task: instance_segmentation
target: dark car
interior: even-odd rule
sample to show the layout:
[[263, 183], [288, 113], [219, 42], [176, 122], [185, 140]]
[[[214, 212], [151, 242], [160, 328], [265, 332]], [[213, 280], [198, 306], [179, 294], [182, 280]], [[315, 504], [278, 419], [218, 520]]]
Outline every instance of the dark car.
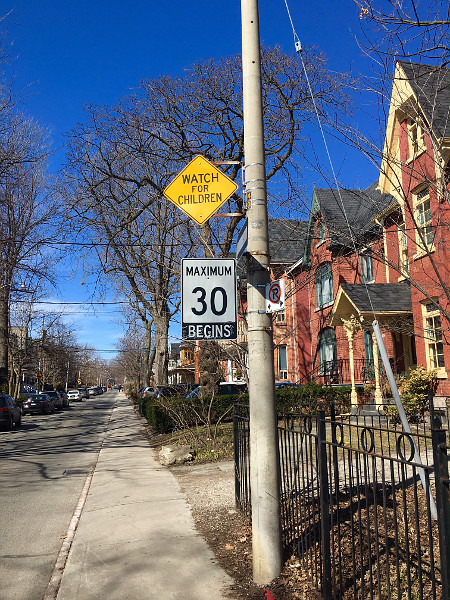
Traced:
[[40, 393], [43, 393], [47, 395], [51, 398], [53, 399], [55, 409], [60, 410], [62, 410], [64, 406], [64, 403], [62, 398], [59, 392], [52, 390], [48, 390]]
[[46, 393], [30, 393], [22, 396], [22, 414], [25, 415], [29, 413], [31, 414], [38, 413], [49, 414], [54, 412], [55, 410], [54, 400]]
[[69, 400], [68, 395], [67, 393], [63, 391], [60, 391], [58, 392], [61, 397], [63, 406], [63, 408], [68, 408], [69, 406]]
[[82, 395], [82, 398], [89, 398], [89, 395], [86, 387], [78, 387], [78, 389]]
[[298, 384], [289, 382], [280, 382], [275, 384], [275, 388], [277, 389], [281, 389], [290, 388], [299, 387]]
[[169, 385], [165, 386], [158, 386], [154, 391], [149, 393], [148, 396], [158, 398], [173, 397], [181, 394], [180, 388], [175, 385]]
[[248, 393], [248, 389], [245, 382], [219, 382], [219, 388], [218, 393], [221, 395], [226, 395], [243, 394]]
[[0, 424], [2, 428], [8, 430], [12, 430], [13, 424], [17, 427], [21, 427], [22, 410], [19, 404], [11, 397], [7, 395], [0, 395]]

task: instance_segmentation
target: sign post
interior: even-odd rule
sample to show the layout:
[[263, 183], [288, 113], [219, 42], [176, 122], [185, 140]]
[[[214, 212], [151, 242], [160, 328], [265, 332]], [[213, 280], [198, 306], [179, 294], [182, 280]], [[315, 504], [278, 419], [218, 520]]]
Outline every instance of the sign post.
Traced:
[[237, 307], [236, 268], [234, 259], [206, 259], [194, 258], [182, 260], [182, 338], [188, 340], [233, 340], [237, 338]]

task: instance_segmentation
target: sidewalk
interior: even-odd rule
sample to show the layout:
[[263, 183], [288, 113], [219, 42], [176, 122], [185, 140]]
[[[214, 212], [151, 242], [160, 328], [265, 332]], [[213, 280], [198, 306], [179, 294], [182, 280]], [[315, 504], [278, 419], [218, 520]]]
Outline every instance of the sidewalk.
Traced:
[[218, 600], [228, 598], [227, 591], [232, 583], [231, 578], [214, 563], [212, 553], [203, 539], [195, 530], [190, 511], [174, 477], [169, 470], [159, 464], [143, 433], [143, 428], [125, 396], [120, 394], [113, 412], [84, 507], [66, 564], [57, 600], [182, 600]]

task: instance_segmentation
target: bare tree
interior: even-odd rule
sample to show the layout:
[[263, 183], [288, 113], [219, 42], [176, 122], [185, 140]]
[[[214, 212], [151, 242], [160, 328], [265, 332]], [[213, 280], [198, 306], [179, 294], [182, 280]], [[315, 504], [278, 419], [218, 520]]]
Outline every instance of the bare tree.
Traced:
[[[236, 215], [226, 220], [212, 219], [200, 228], [194, 227], [163, 198], [163, 191], [167, 183], [198, 153], [209, 159], [236, 163], [225, 166], [226, 173], [233, 180], [239, 179], [241, 164], [244, 160], [241, 67], [240, 56], [216, 60], [207, 60], [192, 66], [182, 78], [163, 77], [143, 82], [139, 91], [111, 108], [91, 107], [87, 108], [87, 123], [76, 128], [69, 136], [70, 148], [65, 176], [68, 204], [78, 226], [96, 244], [105, 244], [97, 253], [101, 266], [110, 277], [120, 279], [121, 288], [146, 324], [153, 322], [155, 334], [155, 377], [158, 384], [167, 382], [167, 347], [169, 323], [179, 307], [179, 261], [198, 245], [206, 256], [229, 256], [236, 228], [244, 213], [244, 198], [237, 192], [224, 209]], [[295, 57], [284, 55], [278, 47], [263, 52], [263, 65], [266, 131], [266, 151], [269, 179], [278, 179], [285, 195], [294, 187], [292, 175], [302, 156], [300, 137], [303, 124], [313, 117], [313, 108], [302, 69]], [[342, 114], [348, 108], [348, 100], [344, 88], [347, 78], [327, 71], [325, 58], [314, 48], [304, 52], [317, 105], [322, 113]]]
[[56, 236], [58, 210], [56, 202], [50, 191], [50, 187], [45, 172], [45, 164], [48, 151], [48, 143], [45, 133], [31, 120], [15, 114], [9, 114], [0, 132], [0, 377], [5, 381], [8, 371], [8, 343], [9, 309], [12, 294], [20, 288], [28, 290], [30, 285], [40, 289], [52, 281], [52, 266], [55, 261], [54, 252], [51, 261], [46, 243], [50, 240], [54, 241]]
[[357, 39], [362, 49], [372, 58], [375, 54], [378, 63], [391, 62], [393, 58], [399, 58], [407, 60], [419, 59], [443, 65], [447, 64], [449, 60], [449, 49], [450, 13], [448, 0], [430, 0], [426, 1], [408, 0], [353, 0], [358, 8], [361, 22], [362, 34]]

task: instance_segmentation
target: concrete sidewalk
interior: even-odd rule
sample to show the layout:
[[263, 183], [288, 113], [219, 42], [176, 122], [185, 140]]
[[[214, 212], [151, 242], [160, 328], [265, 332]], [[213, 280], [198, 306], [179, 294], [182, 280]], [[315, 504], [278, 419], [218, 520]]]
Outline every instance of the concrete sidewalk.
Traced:
[[89, 491], [72, 544], [57, 597], [58, 600], [180, 600], [218, 600], [231, 597], [226, 593], [232, 583], [231, 578], [214, 563], [213, 555], [203, 538], [196, 532], [190, 511], [174, 477], [169, 470], [159, 464], [143, 433], [143, 428], [124, 394], [120, 394], [114, 408]]

